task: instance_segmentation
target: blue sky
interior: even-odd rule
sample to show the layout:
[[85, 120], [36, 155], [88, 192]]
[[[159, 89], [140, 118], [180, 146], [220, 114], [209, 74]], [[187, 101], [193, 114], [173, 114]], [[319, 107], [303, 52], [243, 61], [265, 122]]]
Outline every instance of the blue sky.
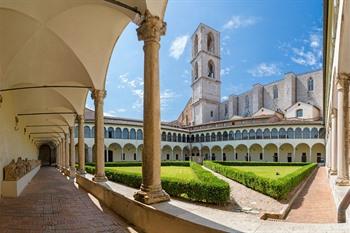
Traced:
[[[290, 72], [301, 73], [322, 68], [322, 0], [169, 0], [166, 12], [167, 34], [161, 38], [160, 61], [161, 100], [161, 117], [164, 122], [176, 119], [191, 96], [191, 66], [189, 62], [191, 57], [191, 44], [190, 37], [200, 22], [210, 26], [221, 32], [221, 82], [222, 100], [232, 94], [238, 94], [247, 90], [255, 83], [268, 83], [282, 78], [284, 73]], [[136, 26], [131, 23], [127, 27], [117, 43], [112, 56], [107, 76], [105, 107], [105, 114], [120, 117], [143, 119], [143, 43], [137, 40]], [[93, 107], [92, 100], [88, 98], [87, 107]]]

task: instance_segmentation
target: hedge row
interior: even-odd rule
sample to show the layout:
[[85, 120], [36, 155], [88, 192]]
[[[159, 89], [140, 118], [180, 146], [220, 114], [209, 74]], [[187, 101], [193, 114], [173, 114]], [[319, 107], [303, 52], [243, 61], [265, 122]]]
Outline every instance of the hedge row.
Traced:
[[[198, 178], [198, 180], [186, 180], [175, 178], [171, 178], [165, 177], [161, 178], [162, 186], [165, 191], [171, 196], [184, 198], [193, 201], [205, 202], [206, 203], [222, 204], [226, 203], [229, 199], [230, 193], [230, 189], [228, 184], [224, 181], [218, 178], [213, 175], [208, 171], [204, 170], [200, 165], [193, 163], [186, 163], [190, 165], [193, 170]], [[105, 170], [106, 175], [109, 180], [129, 186], [135, 188], [140, 188], [142, 181], [142, 177], [140, 173], [129, 172], [112, 169], [107, 167]], [[95, 168], [91, 166], [86, 166], [86, 171], [89, 173], [94, 174]]]
[[248, 161], [226, 161], [222, 162], [220, 161], [216, 161], [214, 162], [222, 165], [235, 166], [301, 166], [308, 165], [311, 163], [305, 162], [270, 162]]
[[[251, 172], [247, 172], [233, 168], [233, 167], [222, 165], [222, 163], [209, 161], [205, 161], [204, 165], [212, 170], [221, 174], [242, 184], [255, 190], [265, 194], [279, 200], [287, 197], [290, 191], [291, 191], [307, 177], [317, 165], [314, 163], [312, 163], [302, 166], [297, 170], [283, 177], [276, 179], [272, 179], [264, 177], [259, 176]], [[266, 163], [263, 164], [266, 165]]]
[[[142, 164], [142, 162], [134, 161], [128, 161], [122, 162], [124, 161], [121, 161], [117, 162], [105, 162], [105, 167], [126, 167], [137, 166], [141, 166]], [[190, 166], [190, 163], [187, 161], [163, 161], [162, 163], [161, 161], [161, 166]], [[95, 163], [86, 163], [86, 166], [95, 166]]]

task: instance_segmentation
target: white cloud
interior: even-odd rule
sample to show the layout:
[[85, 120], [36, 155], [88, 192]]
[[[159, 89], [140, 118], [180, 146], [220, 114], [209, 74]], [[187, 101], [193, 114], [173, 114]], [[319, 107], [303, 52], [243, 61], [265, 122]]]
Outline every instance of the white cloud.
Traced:
[[220, 74], [221, 76], [225, 76], [230, 74], [230, 68], [228, 67], [221, 69]]
[[170, 102], [177, 97], [179, 96], [173, 91], [169, 89], [166, 89], [160, 93], [160, 97], [161, 107], [163, 110], [167, 107], [169, 106], [169, 102]]
[[229, 99], [229, 97], [227, 96], [223, 96], [221, 99], [221, 101], [225, 101]]
[[276, 75], [281, 74], [281, 72], [277, 65], [272, 63], [270, 64], [264, 63], [262, 63], [260, 64], [254, 68], [250, 70], [248, 70], [248, 73], [255, 77], [264, 77]]
[[223, 26], [223, 29], [236, 29], [251, 26], [257, 23], [258, 19], [258, 18], [250, 16], [246, 17], [242, 16], [232, 16], [230, 20], [226, 22]]
[[177, 60], [177, 59], [181, 58], [180, 57], [183, 53], [189, 38], [189, 35], [182, 35], [184, 36], [179, 36], [175, 38], [176, 39], [172, 41], [171, 46], [169, 50], [170, 54], [169, 55]]

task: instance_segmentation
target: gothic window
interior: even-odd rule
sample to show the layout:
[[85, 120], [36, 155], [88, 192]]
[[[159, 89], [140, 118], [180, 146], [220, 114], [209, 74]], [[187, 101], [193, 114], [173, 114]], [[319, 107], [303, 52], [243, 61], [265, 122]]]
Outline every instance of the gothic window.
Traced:
[[186, 141], [186, 135], [184, 133], [182, 136], [182, 142], [185, 143]]
[[252, 128], [249, 132], [249, 139], [256, 139], [256, 134], [254, 130]]
[[210, 134], [208, 132], [206, 135], [206, 142], [210, 142]]
[[287, 133], [285, 129], [283, 128], [282, 127], [279, 131], [279, 138], [282, 139], [286, 138], [287, 137]]
[[303, 131], [303, 138], [305, 139], [309, 139], [311, 135], [310, 134], [310, 129], [308, 128], [304, 128]]
[[195, 142], [200, 142], [200, 137], [198, 133], [197, 135], [196, 133]]
[[317, 128], [312, 128], [311, 133], [311, 138], [318, 138], [319, 137], [318, 133], [319, 133]]
[[177, 141], [179, 142], [183, 141], [182, 140], [181, 134], [178, 134], [178, 138]]
[[277, 99], [278, 97], [278, 89], [276, 85], [274, 85], [273, 88], [273, 99]]
[[125, 139], [129, 139], [129, 130], [126, 128], [124, 128], [123, 131], [122, 138]]
[[207, 40], [207, 51], [212, 52], [214, 52], [214, 42], [213, 35], [212, 33], [208, 33]]
[[257, 129], [256, 134], [256, 139], [262, 139], [262, 136], [263, 134], [261, 129]]
[[222, 141], [222, 134], [223, 133], [219, 132], [217, 134], [217, 141]]
[[298, 109], [296, 112], [296, 117], [298, 118], [299, 117], [303, 117], [303, 109]]
[[242, 133], [242, 138], [243, 140], [247, 140], [248, 138], [248, 131], [247, 130], [243, 130]]
[[211, 111], [210, 114], [211, 117], [215, 116], [214, 115], [213, 111]]
[[263, 135], [265, 140], [266, 139], [270, 139], [271, 136], [270, 131], [269, 129], [265, 129]]
[[198, 36], [196, 33], [194, 41], [194, 46], [193, 44], [194, 48], [194, 54], [192, 55], [196, 56], [198, 52]]
[[233, 131], [230, 131], [229, 134], [229, 140], [234, 140], [234, 135]]
[[240, 131], [238, 129], [235, 133], [235, 139], [237, 140], [241, 140], [242, 139], [242, 135]]
[[216, 135], [217, 134], [213, 133], [211, 135], [211, 141], [216, 141]]
[[130, 139], [134, 139], [132, 140], [136, 139], [136, 133], [135, 129], [132, 128], [130, 131]]
[[122, 138], [122, 132], [120, 128], [116, 128], [115, 133], [115, 138], [120, 139]]
[[312, 77], [311, 76], [308, 80], [308, 84], [307, 82], [308, 86], [308, 91], [313, 91], [314, 89], [314, 81]]
[[215, 78], [214, 71], [215, 71], [213, 62], [211, 59], [208, 63], [208, 77], [213, 78]]
[[292, 128], [288, 128], [287, 133], [287, 138], [292, 139], [294, 138], [294, 132]]
[[301, 128], [296, 128], [295, 131], [295, 138], [298, 139], [302, 138], [302, 132]]
[[141, 129], [138, 129], [137, 132], [137, 140], [143, 140], [143, 133]]
[[194, 74], [194, 79], [196, 80], [198, 77], [198, 64], [196, 61], [195, 63], [194, 72], [193, 70]]
[[173, 142], [177, 142], [177, 137], [176, 133], [173, 133], [172, 140], [173, 138]]
[[223, 140], [226, 141], [228, 140], [228, 134], [225, 130], [223, 133]]
[[200, 138], [200, 142], [204, 142], [205, 137], [204, 134], [201, 134]]
[[277, 139], [278, 137], [278, 132], [276, 128], [273, 128], [271, 131], [271, 138], [273, 139]]

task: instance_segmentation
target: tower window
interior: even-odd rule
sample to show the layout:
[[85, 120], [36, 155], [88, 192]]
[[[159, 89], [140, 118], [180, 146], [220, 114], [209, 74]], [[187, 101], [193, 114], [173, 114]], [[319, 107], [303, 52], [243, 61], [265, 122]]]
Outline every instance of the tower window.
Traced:
[[193, 72], [195, 73], [193, 73], [195, 81], [198, 77], [198, 63], [196, 62], [194, 67], [194, 71]]
[[303, 110], [302, 109], [298, 109], [296, 112], [296, 117], [303, 117]]
[[198, 52], [198, 35], [196, 34], [195, 36], [193, 48], [194, 49], [193, 52], [194, 52], [193, 56], [196, 56]]
[[214, 112], [212, 110], [210, 113], [211, 118], [212, 117], [214, 116]]
[[229, 105], [225, 104], [225, 116], [227, 116], [228, 112], [228, 106]]
[[313, 91], [314, 89], [314, 81], [312, 77], [311, 76], [308, 80], [308, 91]]
[[208, 77], [213, 78], [215, 78], [214, 73], [214, 65], [212, 61], [210, 60], [208, 63]]
[[278, 89], [276, 85], [274, 85], [273, 88], [273, 99], [277, 99], [278, 97]]
[[213, 35], [212, 33], [208, 33], [207, 40], [207, 50], [210, 52], [214, 52], [214, 42]]

